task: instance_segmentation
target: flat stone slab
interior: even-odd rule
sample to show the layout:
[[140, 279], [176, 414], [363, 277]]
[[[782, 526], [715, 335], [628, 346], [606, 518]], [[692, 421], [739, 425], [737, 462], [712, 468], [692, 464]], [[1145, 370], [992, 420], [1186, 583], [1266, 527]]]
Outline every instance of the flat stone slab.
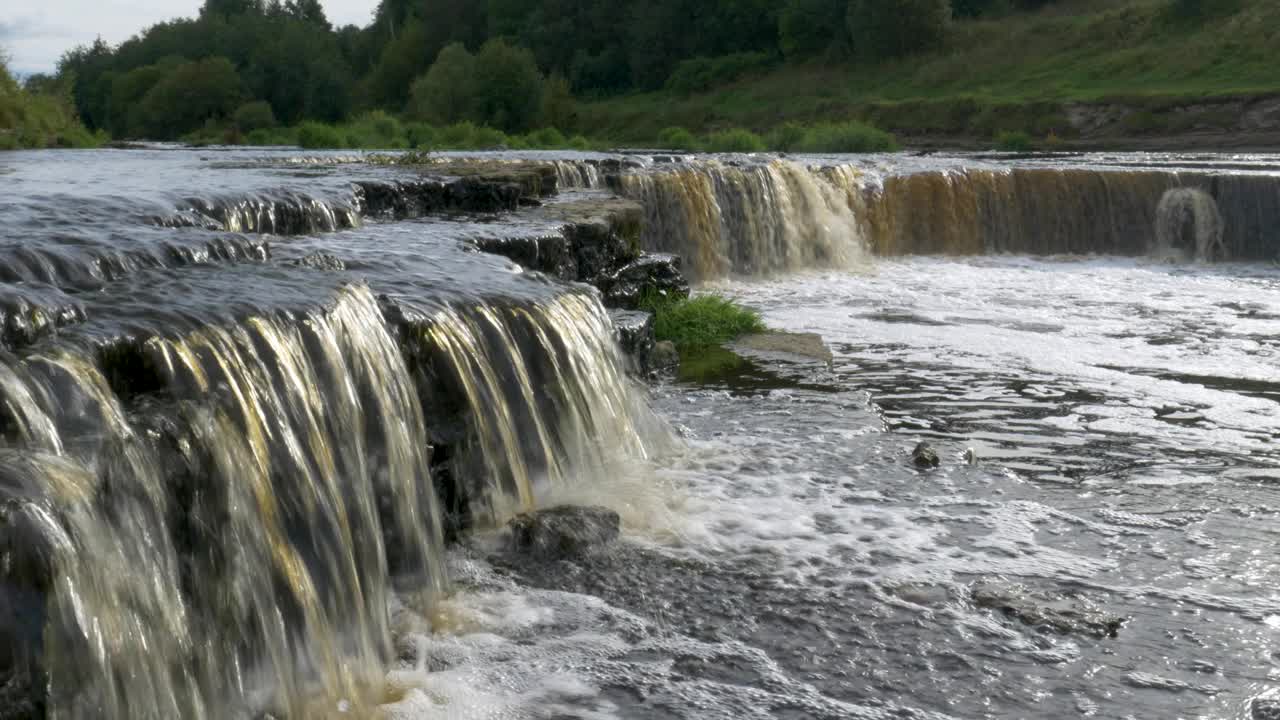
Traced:
[[729, 349], [739, 354], [779, 359], [792, 362], [816, 362], [830, 366], [834, 360], [832, 354], [821, 336], [815, 333], [768, 332], [740, 337], [728, 345]]

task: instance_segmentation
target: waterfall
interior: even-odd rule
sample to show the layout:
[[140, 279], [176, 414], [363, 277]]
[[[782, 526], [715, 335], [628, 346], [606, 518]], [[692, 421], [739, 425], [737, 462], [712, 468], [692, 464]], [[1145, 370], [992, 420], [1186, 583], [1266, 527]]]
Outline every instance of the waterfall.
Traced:
[[581, 189], [598, 189], [604, 187], [604, 178], [597, 163], [582, 161], [557, 160], [553, 162], [556, 170], [559, 188], [564, 189], [576, 188]]
[[717, 160], [699, 160], [610, 178], [615, 189], [645, 206], [646, 226], [642, 241], [647, 249], [682, 254], [697, 279], [766, 274], [812, 268], [852, 267], [863, 261], [863, 248], [880, 256], [923, 254], [973, 255], [993, 253], [1142, 255], [1181, 245], [1189, 256], [1207, 259], [1275, 259], [1280, 252], [1280, 177], [1258, 174], [1218, 175], [1205, 171], [946, 164], [940, 169], [871, 169], [850, 163], [808, 166], [785, 160], [729, 165]]
[[1202, 190], [1187, 188], [1167, 190], [1158, 204], [1156, 229], [1157, 243], [1156, 252], [1172, 256], [1180, 254], [1202, 260], [1210, 260], [1225, 256], [1223, 220], [1214, 198]]
[[765, 164], [729, 165], [713, 160], [675, 168], [616, 176], [617, 191], [645, 206], [646, 220], [641, 243], [648, 249], [681, 254], [694, 278], [709, 279], [733, 274], [762, 275], [811, 268], [853, 268], [864, 259], [864, 228], [848, 201], [847, 192], [820, 174], [794, 162], [779, 159]]
[[157, 390], [134, 401], [109, 366], [69, 350], [27, 359], [4, 373], [4, 425], [11, 444], [2, 491], [24, 522], [3, 525], [9, 544], [38, 537], [35, 548], [48, 548], [50, 577], [23, 576], [32, 593], [45, 590], [43, 652], [33, 673], [48, 675], [49, 717], [157, 718], [223, 716], [265, 707], [297, 717], [314, 697], [340, 698], [356, 707], [371, 707], [390, 646], [387, 612], [390, 574], [411, 575], [424, 603], [447, 587], [441, 556], [441, 524], [429, 480], [425, 422], [402, 357], [367, 288], [344, 290], [332, 309], [298, 318], [251, 317], [232, 326], [206, 326], [174, 337], [154, 336], [133, 349], [133, 372], [154, 374], [134, 383]]
[[536, 301], [438, 303], [411, 320], [376, 300], [367, 286], [344, 287], [330, 306], [302, 313], [278, 311], [116, 340], [100, 349], [69, 341], [47, 345], [47, 351], [0, 363], [0, 544], [9, 559], [0, 599], [19, 623], [0, 622], [0, 641], [13, 648], [0, 667], [47, 691], [48, 718], [129, 718], [213, 717], [271, 712], [293, 717], [337, 714], [336, 707], [366, 716], [380, 700], [382, 672], [392, 653], [388, 611], [393, 586], [400, 601], [425, 612], [448, 585], [441, 554], [445, 524], [436, 492], [470, 524], [497, 523], [556, 489], [623, 471], [648, 458], [670, 438], [626, 377], [607, 314], [594, 295], [567, 293]]
[[645, 460], [670, 440], [667, 432], [633, 388], [614, 337], [608, 316], [597, 299], [588, 295], [566, 294], [540, 303], [505, 306], [447, 307], [436, 310], [409, 328], [411, 365], [421, 387], [429, 389], [424, 404], [432, 416], [446, 418], [456, 414], [465, 432], [450, 448], [452, 487], [441, 489], [451, 507], [461, 499], [473, 521], [497, 523], [517, 512], [534, 508], [538, 496], [576, 482], [592, 482], [618, 460], [629, 463]]

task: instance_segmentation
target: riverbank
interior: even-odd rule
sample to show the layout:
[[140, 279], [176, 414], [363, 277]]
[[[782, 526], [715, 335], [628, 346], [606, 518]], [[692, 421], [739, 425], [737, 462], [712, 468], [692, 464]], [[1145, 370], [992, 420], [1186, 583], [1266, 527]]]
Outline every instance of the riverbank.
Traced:
[[850, 119], [863, 120], [892, 133], [907, 147], [971, 149], [992, 147], [1001, 133], [1022, 133], [1037, 147], [1157, 149], [1280, 148], [1280, 74], [1271, 58], [1280, 25], [1280, 5], [1249, 1], [1191, 21], [1174, 15], [1167, 0], [1096, 1], [1064, 0], [1037, 12], [956, 22], [943, 50], [902, 59], [874, 63], [835, 59], [802, 64], [788, 63], [742, 76], [699, 93], [683, 95], [669, 90], [584, 103], [579, 112], [580, 125], [623, 141], [643, 141], [674, 125], [698, 134], [726, 128], [746, 128], [762, 134], [786, 123], [810, 124]]

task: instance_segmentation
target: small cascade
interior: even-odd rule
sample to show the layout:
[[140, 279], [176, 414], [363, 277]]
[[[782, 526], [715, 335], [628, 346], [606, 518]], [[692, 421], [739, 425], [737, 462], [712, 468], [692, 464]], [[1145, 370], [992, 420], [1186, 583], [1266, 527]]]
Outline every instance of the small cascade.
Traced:
[[733, 274], [759, 275], [813, 268], [851, 268], [864, 260], [864, 227], [849, 204], [847, 191], [830, 181], [825, 175], [793, 162], [778, 159], [767, 164], [729, 165], [712, 160], [665, 170], [616, 176], [617, 191], [645, 206], [646, 220], [642, 243], [647, 249], [681, 254], [693, 276], [706, 280]]
[[437, 445], [448, 449], [452, 485], [439, 488], [451, 512], [464, 512], [471, 521], [498, 523], [514, 513], [534, 508], [538, 497], [571, 484], [606, 477], [617, 462], [632, 464], [650, 457], [671, 438], [631, 385], [606, 312], [594, 295], [568, 294], [535, 304], [504, 306], [444, 307], [411, 324], [407, 331], [411, 366], [425, 392], [423, 405], [452, 435], [432, 435]]
[[1177, 188], [1165, 192], [1157, 207], [1156, 236], [1156, 253], [1170, 257], [1192, 257], [1198, 260], [1206, 261], [1225, 257], [1223, 220], [1215, 201], [1206, 191], [1192, 188]]
[[605, 187], [604, 177], [598, 163], [568, 160], [555, 160], [554, 164], [556, 171], [559, 189], [599, 189]]
[[66, 348], [22, 361], [0, 373], [0, 424], [7, 440], [0, 489], [8, 511], [0, 528], [3, 545], [18, 551], [20, 581], [30, 617], [17, 659], [32, 683], [48, 682], [48, 717], [152, 718], [229, 716], [267, 710], [294, 717], [335, 715], [338, 701], [366, 709], [376, 702], [383, 663], [389, 658], [388, 594], [393, 573], [425, 601], [445, 588], [440, 521], [428, 475], [425, 420], [404, 361], [367, 288], [345, 290], [331, 310], [297, 317], [251, 317], [231, 327], [207, 326], [174, 337], [158, 335], [98, 360]]
[[192, 198], [185, 201], [176, 214], [154, 219], [154, 223], [163, 227], [200, 227], [231, 232], [285, 235], [294, 235], [333, 231], [360, 226], [361, 210], [360, 198], [355, 195], [340, 201], [320, 199], [301, 193], [283, 191], [276, 194], [257, 194], [248, 196], [210, 199]]

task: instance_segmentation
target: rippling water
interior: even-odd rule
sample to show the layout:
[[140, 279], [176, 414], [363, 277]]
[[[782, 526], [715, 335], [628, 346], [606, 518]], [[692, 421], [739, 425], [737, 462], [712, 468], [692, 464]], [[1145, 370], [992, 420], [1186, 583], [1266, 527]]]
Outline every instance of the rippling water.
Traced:
[[[1249, 717], [1249, 699], [1280, 683], [1280, 595], [1276, 589], [1280, 532], [1280, 377], [1275, 330], [1280, 313], [1280, 270], [1260, 265], [1171, 265], [1142, 260], [1002, 258], [882, 260], [863, 271], [724, 283], [719, 288], [760, 309], [772, 327], [824, 334], [835, 354], [833, 367], [734, 361], [708, 375], [656, 388], [653, 403], [686, 436], [688, 449], [593, 496], [621, 510], [630, 527], [625, 544], [588, 562], [533, 566], [455, 550], [454, 561], [469, 590], [458, 598], [457, 633], [410, 635], [422, 668], [450, 668], [442, 675], [403, 670], [392, 677], [408, 694], [393, 707], [395, 717], [838, 718], [860, 717]], [[1126, 619], [1115, 637], [1053, 633], [977, 606], [972, 587], [1016, 587], [1046, 607], [1067, 603]], [[922, 438], [935, 445], [944, 461], [936, 472], [911, 468], [908, 452]]]
[[[395, 586], [389, 634], [374, 607], [366, 639], [386, 718], [725, 719], [1168, 717], [1250, 718], [1250, 699], [1280, 688], [1280, 558], [1280, 269], [1270, 262], [1205, 264], [1099, 257], [871, 257], [858, 204], [802, 163], [848, 163], [850, 188], [913, 172], [944, 173], [911, 192], [933, 192], [967, 169], [1033, 168], [1038, 183], [1057, 168], [1187, 170], [1255, 178], [1247, 193], [1198, 175], [1232, 218], [1249, 217], [1249, 249], [1263, 247], [1275, 158], [1126, 155], [1045, 158], [807, 158], [760, 170], [726, 158], [698, 203], [667, 203], [696, 219], [755, 177], [771, 198], [795, 192], [784, 213], [742, 201], [688, 241], [719, 252], [721, 274], [799, 270], [789, 276], [710, 280], [712, 287], [760, 310], [771, 327], [823, 335], [835, 356], [830, 366], [772, 357], [713, 356], [648, 390], [649, 405], [682, 441], [671, 443], [622, 379], [602, 309], [570, 288], [473, 250], [474, 238], [544, 235], [557, 229], [540, 214], [315, 224], [293, 234], [234, 233], [207, 225], [207, 201], [321, 203], [320, 220], [358, 204], [352, 181], [398, 181], [405, 172], [301, 152], [153, 150], [2, 154], [0, 301], [4, 369], [50, 364], [40, 353], [67, 352], [95, 364], [102, 343], [153, 336], [201, 368], [228, 362], [203, 347], [245, 325], [228, 347], [255, 361], [229, 374], [285, 409], [312, 409], [297, 438], [357, 455], [360, 447], [329, 416], [383, 418], [396, 447], [367, 468], [367, 484], [419, 482], [420, 441], [459, 417], [482, 441], [474, 465], [501, 464], [533, 502], [607, 504], [624, 518], [621, 542], [577, 560], [539, 561], [508, 554], [498, 533], [481, 533], [445, 550], [453, 593], [427, 612], [412, 587]], [[89, 488], [106, 457], [96, 445], [154, 432], [141, 418], [156, 410], [141, 395], [183, 400], [183, 388], [158, 376], [146, 388], [88, 372], [119, 437], [105, 436], [61, 385], [0, 378], [20, 411], [40, 406], [61, 425], [4, 428], [49, 440], [38, 454], [6, 435], [0, 453]], [[423, 398], [378, 373], [409, 374], [374, 295], [443, 325], [415, 327], [457, 356], [433, 365], [482, 377], [457, 398]], [[311, 453], [261, 432], [262, 506], [290, 487], [310, 498], [309, 475], [281, 485]], [[1053, 632], [988, 606], [992, 591], [1018, 605], [1123, 621], [1117, 632]], [[373, 531], [336, 554], [354, 578], [324, 597], [391, 579], [369, 556], [404, 550]], [[186, 545], [153, 562], [183, 579], [182, 598], [157, 585], [161, 609], [204, 608], [205, 594], [179, 567]], [[113, 573], [85, 553], [80, 575], [148, 595], [126, 543]], [[1075, 211], [1044, 196], [1008, 206], [1069, 236]], [[174, 622], [214, 648], [254, 627]], [[393, 399], [339, 392], [311, 378], [340, 377], [350, 357], [351, 387], [399, 388]], [[136, 654], [125, 642], [103, 662], [132, 693]], [[253, 563], [230, 564], [263, 594], [289, 593]], [[922, 440], [938, 449], [940, 469], [915, 469], [909, 453]], [[140, 541], [167, 527], [160, 502], [141, 515]], [[213, 448], [240, 441], [195, 422], [192, 436]], [[239, 455], [226, 453], [216, 483], [247, 477]], [[1170, 179], [1160, 176], [1156, 193], [1124, 196], [1150, 216]], [[890, 222], [915, 241], [934, 237], [906, 213]], [[221, 397], [227, 420], [254, 425], [233, 397]], [[163, 495], [161, 459], [136, 463]], [[572, 446], [561, 427], [618, 445]], [[118, 609], [148, 631], [151, 616], [122, 600]], [[316, 714], [350, 713], [351, 705], [324, 697]], [[987, 247], [975, 235], [955, 236], [957, 253]], [[1000, 217], [971, 211], [969, 228], [991, 228]], [[300, 262], [321, 253], [342, 262], [322, 270]], [[337, 486], [351, 480], [334, 465], [316, 473]], [[336, 490], [326, 500], [340, 518], [350, 500]], [[171, 669], [159, 654], [147, 670], [164, 679]], [[661, 172], [660, 164], [641, 156], [630, 170]], [[250, 672], [240, 694], [267, 693]], [[142, 707], [146, 697], [126, 693], [120, 707]], [[781, 227], [808, 207], [811, 223]], [[380, 656], [383, 639], [395, 643], [389, 665]], [[29, 479], [17, 462], [0, 476]], [[602, 185], [598, 172], [581, 172], [583, 184]], [[228, 517], [253, 504], [227, 503]]]

